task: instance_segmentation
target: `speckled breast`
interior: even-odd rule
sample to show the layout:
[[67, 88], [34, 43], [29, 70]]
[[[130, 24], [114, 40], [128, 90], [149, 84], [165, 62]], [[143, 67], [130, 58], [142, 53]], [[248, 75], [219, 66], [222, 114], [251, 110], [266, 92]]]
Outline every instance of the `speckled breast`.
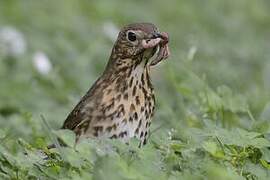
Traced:
[[[155, 101], [154, 93], [152, 85], [150, 81], [149, 72], [148, 67], [140, 66], [140, 65], [120, 74], [112, 81], [108, 87], [103, 89], [103, 97], [101, 100], [100, 107], [103, 107], [102, 113], [105, 118], [95, 123], [92, 130], [88, 130], [95, 136], [108, 138], [117, 138], [121, 139], [126, 143], [131, 137], [136, 137], [141, 140], [141, 144], [145, 144], [147, 138], [149, 134], [149, 128], [151, 123], [151, 119], [154, 113]], [[96, 130], [100, 130], [96, 134]]]

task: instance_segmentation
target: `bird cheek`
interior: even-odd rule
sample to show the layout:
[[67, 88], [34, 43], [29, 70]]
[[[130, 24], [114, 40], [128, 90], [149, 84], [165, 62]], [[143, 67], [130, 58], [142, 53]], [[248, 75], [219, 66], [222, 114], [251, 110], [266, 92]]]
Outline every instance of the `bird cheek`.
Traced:
[[127, 48], [127, 53], [129, 56], [133, 56], [137, 55], [138, 47], [134, 46], [134, 47]]

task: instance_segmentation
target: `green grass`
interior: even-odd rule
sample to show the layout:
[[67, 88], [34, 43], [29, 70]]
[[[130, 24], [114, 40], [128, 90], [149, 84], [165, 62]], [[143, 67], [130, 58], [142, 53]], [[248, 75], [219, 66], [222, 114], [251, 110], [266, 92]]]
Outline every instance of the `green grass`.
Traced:
[[[78, 1], [74, 0], [42, 1], [28, 0], [24, 1], [10, 0], [0, 2], [0, 28], [6, 26], [14, 27], [24, 35], [27, 43], [27, 51], [18, 57], [11, 57], [0, 53], [0, 179], [109, 179], [173, 179], [269, 179], [270, 171], [270, 47], [269, 39], [270, 25], [270, 2], [266, 0], [225, 0], [221, 1], [179, 0], [134, 1], [116, 0], [105, 1], [99, 0]], [[156, 91], [157, 103], [156, 113], [151, 127], [152, 133], [148, 144], [141, 149], [137, 148], [138, 141], [134, 140], [128, 146], [117, 141], [101, 141], [86, 140], [73, 149], [74, 134], [66, 131], [58, 131], [68, 113], [103, 70], [111, 50], [112, 42], [102, 31], [104, 23], [111, 22], [119, 27], [132, 22], [145, 22], [151, 22], [158, 25], [161, 30], [169, 32], [171, 53], [169, 60], [154, 68], [152, 76]], [[47, 75], [42, 75], [36, 71], [32, 62], [33, 54], [38, 51], [46, 53], [53, 65], [52, 71]], [[71, 147], [46, 151], [46, 147], [57, 136], [69, 143]], [[47, 152], [48, 160], [42, 159], [39, 148]], [[41, 115], [45, 117], [45, 121], [42, 120]]]

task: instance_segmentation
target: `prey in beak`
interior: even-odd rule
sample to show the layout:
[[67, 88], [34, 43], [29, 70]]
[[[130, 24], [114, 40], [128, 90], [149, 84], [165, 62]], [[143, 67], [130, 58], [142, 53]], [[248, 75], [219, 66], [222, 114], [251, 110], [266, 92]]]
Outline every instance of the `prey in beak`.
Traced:
[[160, 33], [156, 33], [152, 34], [150, 38], [148, 39], [144, 39], [142, 42], [142, 44], [143, 48], [148, 49], [153, 48], [157, 48], [157, 54], [155, 58], [151, 61], [150, 65], [152, 66], [157, 64], [163, 60], [167, 59], [169, 57], [170, 53], [168, 44], [169, 42], [169, 37], [168, 33], [164, 32]]

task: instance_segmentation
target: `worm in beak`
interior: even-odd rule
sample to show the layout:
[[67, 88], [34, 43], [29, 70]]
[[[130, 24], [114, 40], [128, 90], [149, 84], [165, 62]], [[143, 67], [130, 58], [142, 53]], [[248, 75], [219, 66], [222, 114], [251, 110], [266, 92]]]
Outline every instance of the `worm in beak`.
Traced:
[[142, 43], [143, 48], [147, 49], [151, 48], [158, 47], [158, 50], [157, 55], [153, 61], [151, 61], [150, 65], [152, 66], [157, 64], [163, 60], [168, 58], [170, 55], [169, 47], [168, 45], [169, 41], [169, 37], [168, 33], [164, 32], [160, 33], [154, 33], [150, 39], [143, 40]]

